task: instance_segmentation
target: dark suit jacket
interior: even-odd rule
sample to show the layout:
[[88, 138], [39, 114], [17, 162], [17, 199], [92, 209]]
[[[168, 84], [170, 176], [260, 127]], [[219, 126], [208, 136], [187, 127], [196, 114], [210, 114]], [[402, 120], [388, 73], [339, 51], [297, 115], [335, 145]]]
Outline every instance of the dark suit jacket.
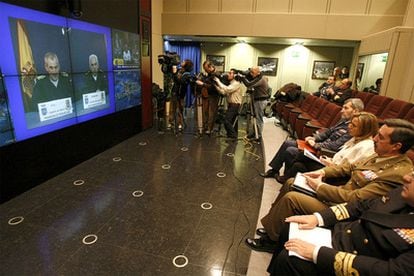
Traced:
[[[318, 253], [317, 262], [318, 271], [325, 274], [350, 275], [350, 273], [357, 273], [353, 275], [414, 275], [414, 207], [407, 204], [401, 196], [401, 187], [391, 191], [388, 196], [362, 201], [353, 201], [352, 203], [333, 206], [320, 213], [326, 226], [335, 225], [332, 236], [333, 248], [322, 247]], [[339, 222], [344, 220], [348, 222]]]

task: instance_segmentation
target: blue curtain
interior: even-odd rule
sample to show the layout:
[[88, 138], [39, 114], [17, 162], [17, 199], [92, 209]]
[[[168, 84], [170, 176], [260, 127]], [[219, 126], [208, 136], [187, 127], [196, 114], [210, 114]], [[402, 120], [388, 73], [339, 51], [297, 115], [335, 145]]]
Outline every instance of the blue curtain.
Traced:
[[[200, 43], [190, 42], [172, 42], [164, 41], [164, 51], [176, 52], [180, 56], [181, 60], [189, 59], [193, 62], [194, 66], [192, 73], [197, 74], [199, 73], [201, 65], [201, 56]], [[189, 107], [193, 105], [194, 99], [194, 95], [191, 87], [189, 86], [187, 89], [187, 91], [185, 103], [185, 107]]]

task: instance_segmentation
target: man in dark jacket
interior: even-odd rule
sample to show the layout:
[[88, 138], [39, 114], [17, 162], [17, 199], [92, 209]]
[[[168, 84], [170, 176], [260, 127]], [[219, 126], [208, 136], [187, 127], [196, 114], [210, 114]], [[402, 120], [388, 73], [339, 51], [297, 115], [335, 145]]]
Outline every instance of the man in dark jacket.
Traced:
[[254, 116], [256, 123], [257, 129], [257, 134], [255, 129], [251, 128], [247, 136], [248, 139], [256, 140], [260, 140], [262, 136], [262, 132], [264, 123], [263, 116], [264, 118], [264, 110], [266, 106], [268, 100], [270, 96], [268, 93], [269, 90], [268, 79], [262, 75], [258, 66], [250, 67], [249, 74], [251, 77], [251, 79], [244, 77], [240, 78], [242, 82], [247, 88], [248, 94], [249, 92], [253, 99], [254, 112]]
[[[307, 184], [314, 193], [314, 196], [296, 191], [290, 180], [284, 184], [269, 211], [261, 220], [263, 227], [255, 231], [262, 237], [255, 239], [246, 239], [246, 244], [254, 250], [272, 252], [276, 246], [282, 231], [285, 219], [295, 214], [310, 214], [321, 211], [330, 206], [355, 200], [362, 200], [385, 195], [391, 190], [400, 186], [404, 182], [403, 177], [413, 171], [413, 165], [406, 153], [414, 144], [414, 124], [402, 119], [387, 119], [379, 130], [377, 135], [373, 138], [374, 142], [375, 154], [368, 158], [354, 164], [346, 163], [340, 166], [326, 167], [317, 171], [309, 172], [304, 174]], [[324, 182], [323, 178], [342, 177], [350, 177], [346, 184], [339, 186], [334, 186]]]
[[[298, 239], [288, 239], [286, 228], [267, 271], [272, 275], [414, 275], [414, 172], [404, 176], [404, 183], [402, 187], [393, 190], [386, 196], [363, 201], [356, 200], [348, 204], [346, 203], [331, 207], [319, 213], [303, 216], [294, 216], [287, 218], [286, 222], [298, 222], [300, 229], [311, 229], [318, 225], [325, 227], [333, 227], [332, 234], [332, 248], [315, 246], [311, 242]], [[297, 253], [307, 260], [304, 260], [287, 255], [289, 250]]]
[[[346, 101], [341, 111], [342, 117], [338, 123], [324, 132], [310, 136], [305, 138], [305, 140], [308, 145], [316, 150], [320, 150], [322, 148], [336, 152], [347, 141], [352, 137], [348, 132], [348, 123], [353, 114], [364, 110], [364, 105], [361, 99], [353, 98]], [[283, 183], [287, 180], [283, 177], [279, 176], [279, 171], [284, 163], [288, 169], [293, 163], [300, 151], [296, 140], [287, 140], [282, 145], [274, 157], [269, 164], [271, 169], [259, 175], [266, 177], [276, 177], [279, 183]]]

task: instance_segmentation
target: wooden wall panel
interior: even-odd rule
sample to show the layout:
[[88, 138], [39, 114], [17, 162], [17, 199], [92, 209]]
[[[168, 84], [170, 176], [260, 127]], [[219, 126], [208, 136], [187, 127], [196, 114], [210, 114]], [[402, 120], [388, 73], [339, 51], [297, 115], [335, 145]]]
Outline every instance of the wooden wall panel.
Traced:
[[328, 0], [314, 0], [310, 1], [306, 0], [294, 0], [292, 6], [292, 13], [310, 13], [317, 14], [326, 13], [327, 6], [328, 4]]
[[201, 12], [203, 13], [214, 12], [218, 12], [219, 10], [219, 0], [207, 0], [209, 1], [203, 0], [189, 0], [189, 12], [192, 13], [197, 13]]
[[253, 0], [222, 0], [222, 12], [225, 13], [240, 12], [244, 12], [249, 13], [253, 11]]
[[289, 0], [280, 0], [276, 1], [272, 0], [257, 0], [256, 8], [256, 12], [261, 13], [287, 13], [289, 10]]
[[345, 0], [347, 1], [341, 0], [331, 0], [330, 11], [331, 14], [365, 14], [367, 8], [368, 0]]
[[[187, 0], [163, 0], [163, 10], [167, 12], [176, 12], [183, 13], [187, 12]], [[157, 2], [156, 0], [155, 2]]]

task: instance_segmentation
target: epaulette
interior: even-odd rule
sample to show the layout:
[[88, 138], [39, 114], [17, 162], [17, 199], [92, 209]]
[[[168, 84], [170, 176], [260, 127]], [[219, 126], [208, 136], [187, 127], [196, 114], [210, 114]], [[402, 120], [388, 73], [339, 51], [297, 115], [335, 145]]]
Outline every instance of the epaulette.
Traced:
[[37, 80], [41, 80], [47, 77], [45, 76], [47, 75], [41, 75], [36, 77]]
[[64, 77], [69, 77], [69, 74], [66, 72], [61, 72], [61, 75]]

